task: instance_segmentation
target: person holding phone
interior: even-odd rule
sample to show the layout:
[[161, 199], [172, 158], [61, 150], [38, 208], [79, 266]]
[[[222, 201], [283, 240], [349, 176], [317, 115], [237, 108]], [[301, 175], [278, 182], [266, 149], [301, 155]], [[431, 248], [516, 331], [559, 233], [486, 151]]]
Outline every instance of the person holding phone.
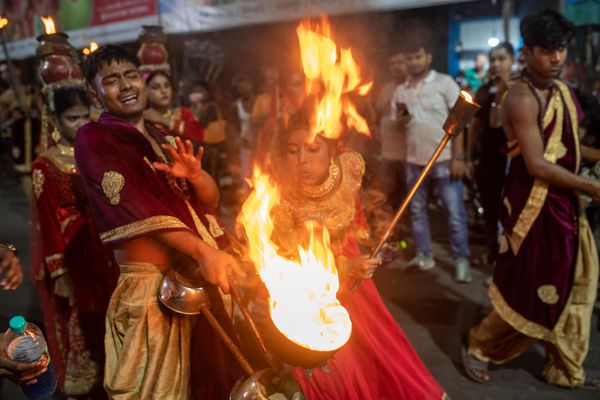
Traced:
[[[443, 125], [451, 108], [459, 95], [459, 87], [450, 76], [431, 70], [432, 54], [424, 35], [416, 35], [415, 39], [406, 44], [405, 51], [408, 79], [396, 89], [392, 97], [390, 118], [397, 124], [398, 128], [406, 131], [407, 148], [406, 155], [407, 187], [413, 186], [444, 136]], [[452, 138], [452, 145], [444, 149], [412, 200], [410, 206], [412, 217], [412, 230], [417, 255], [408, 263], [408, 267], [423, 270], [432, 269], [435, 265], [432, 249], [427, 210], [429, 188], [432, 184], [436, 186], [448, 220], [451, 251], [455, 268], [455, 281], [464, 283], [471, 281], [466, 214], [463, 197], [463, 188], [462, 179], [465, 173], [464, 142], [463, 134]]]

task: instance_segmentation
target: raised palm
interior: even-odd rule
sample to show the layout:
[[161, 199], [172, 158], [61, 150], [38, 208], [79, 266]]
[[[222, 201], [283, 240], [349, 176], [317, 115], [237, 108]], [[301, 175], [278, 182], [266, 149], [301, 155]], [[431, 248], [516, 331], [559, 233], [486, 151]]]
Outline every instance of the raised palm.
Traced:
[[162, 148], [171, 155], [172, 162], [169, 166], [169, 164], [157, 162], [153, 163], [154, 168], [165, 172], [177, 178], [184, 178], [190, 180], [192, 180], [200, 177], [202, 168], [201, 163], [201, 159], [205, 148], [200, 147], [195, 155], [194, 153], [192, 141], [187, 140], [184, 142], [178, 137], [176, 137], [176, 147], [169, 145], [162, 145]]

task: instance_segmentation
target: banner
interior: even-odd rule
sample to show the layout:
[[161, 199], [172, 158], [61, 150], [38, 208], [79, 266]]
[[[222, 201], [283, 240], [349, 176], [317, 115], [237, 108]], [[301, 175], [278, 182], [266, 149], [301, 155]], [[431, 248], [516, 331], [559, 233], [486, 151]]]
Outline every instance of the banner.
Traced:
[[1, 4], [1, 15], [8, 19], [9, 23], [4, 32], [11, 57], [18, 59], [33, 56], [37, 45], [35, 38], [44, 32], [40, 16], [51, 16], [54, 20], [58, 31], [68, 32], [70, 41], [76, 48], [82, 48], [87, 46], [91, 40], [101, 43], [114, 43], [132, 41], [136, 39], [142, 25], [157, 23], [157, 0], [4, 0]]
[[[86, 47], [92, 40], [102, 44], [130, 42], [137, 40], [142, 25], [162, 24], [167, 33], [180, 33], [210, 31], [248, 25], [298, 19], [323, 14], [336, 15], [348, 13], [403, 9], [462, 2], [471, 0], [290, 0], [0, 0], [0, 9], [4, 17], [8, 18], [9, 24], [4, 32], [8, 41], [8, 47], [11, 57], [18, 59], [34, 56], [37, 43], [35, 38], [43, 32], [40, 16], [52, 16], [57, 23], [57, 29], [68, 34], [70, 42], [77, 48]], [[4, 59], [4, 54], [0, 54], [0, 59]]]
[[394, 10], [463, 2], [471, 0], [347, 0], [182, 0], [159, 0], [160, 21], [167, 33], [178, 33], [194, 31], [209, 31], [234, 27], [238, 26], [298, 19], [324, 14], [333, 15], [371, 11]]

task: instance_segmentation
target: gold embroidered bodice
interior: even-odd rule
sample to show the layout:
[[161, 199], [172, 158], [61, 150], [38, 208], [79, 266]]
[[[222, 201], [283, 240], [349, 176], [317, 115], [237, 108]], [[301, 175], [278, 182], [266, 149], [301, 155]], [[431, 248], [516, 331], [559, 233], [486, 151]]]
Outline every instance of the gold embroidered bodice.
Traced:
[[327, 228], [332, 238], [341, 237], [354, 220], [356, 211], [356, 200], [365, 170], [365, 165], [361, 155], [356, 152], [348, 150], [337, 156], [341, 173], [340, 179], [333, 191], [320, 198], [315, 199], [304, 195], [296, 188], [289, 188], [283, 191], [281, 203], [273, 211], [277, 231], [282, 232], [294, 229], [303, 222], [311, 220], [315, 221]]

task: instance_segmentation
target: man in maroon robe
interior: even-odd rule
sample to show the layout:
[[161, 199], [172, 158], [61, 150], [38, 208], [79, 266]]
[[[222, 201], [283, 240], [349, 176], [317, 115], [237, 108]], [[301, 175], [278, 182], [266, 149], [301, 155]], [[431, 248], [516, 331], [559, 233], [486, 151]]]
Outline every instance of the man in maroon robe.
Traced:
[[545, 10], [524, 19], [521, 24], [527, 68], [522, 77], [510, 90], [503, 104], [503, 127], [507, 135], [508, 155], [512, 161], [505, 183], [501, 215], [503, 230], [497, 263], [489, 293], [494, 310], [476, 326], [470, 329], [468, 344], [463, 353], [466, 371], [473, 380], [488, 382], [487, 362], [502, 363], [517, 356], [532, 346], [536, 340], [544, 340], [546, 347], [546, 364], [542, 375], [550, 383], [566, 387], [594, 386], [594, 382], [586, 381], [582, 365], [588, 350], [590, 325], [598, 278], [597, 252], [585, 217], [580, 217], [579, 202], [576, 192], [585, 192], [595, 201], [600, 201], [600, 183], [577, 176], [580, 162], [580, 148], [578, 140], [578, 107], [575, 97], [565, 84], [555, 79], [566, 58], [567, 46], [574, 35], [574, 26], [557, 12]]
[[[195, 357], [190, 360], [190, 338], [192, 326], [190, 318], [167, 310], [159, 304], [156, 292], [164, 274], [171, 268], [188, 278], [202, 278], [228, 293], [230, 272], [242, 273], [234, 258], [220, 249], [226, 245], [225, 235], [212, 211], [219, 201], [218, 189], [208, 174], [202, 170], [190, 144], [178, 142], [178, 150], [167, 148], [161, 135], [144, 120], [143, 112], [146, 107], [146, 88], [137, 67], [137, 59], [121, 46], [104, 46], [88, 57], [83, 68], [92, 101], [106, 110], [97, 121], [83, 126], [78, 132], [75, 142], [76, 161], [87, 192], [102, 242], [113, 248], [121, 273], [107, 313], [105, 388], [111, 398], [189, 399], [191, 395], [190, 380], [190, 362], [196, 362]], [[238, 377], [235, 365], [206, 371], [200, 392], [215, 393], [216, 398], [222, 397]], [[197, 334], [214, 349], [202, 348], [213, 355], [214, 366], [225, 365], [216, 335], [212, 330], [205, 329]], [[213, 309], [217, 315], [224, 309], [217, 289], [210, 290]]]

